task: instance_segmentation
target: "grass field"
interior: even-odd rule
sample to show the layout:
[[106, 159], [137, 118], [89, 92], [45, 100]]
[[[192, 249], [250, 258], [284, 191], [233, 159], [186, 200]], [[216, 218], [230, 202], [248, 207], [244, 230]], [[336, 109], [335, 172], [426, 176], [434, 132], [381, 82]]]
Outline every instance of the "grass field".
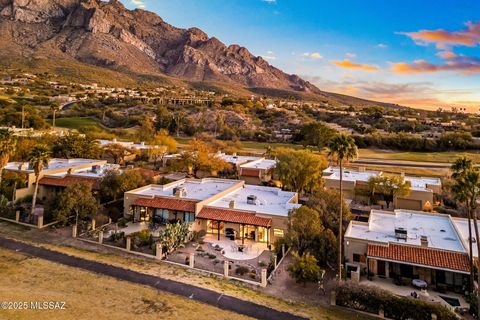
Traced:
[[0, 292], [1, 301], [64, 301], [66, 310], [0, 310], [0, 319], [138, 319], [198, 319], [201, 310], [202, 318], [215, 320], [226, 319], [240, 320], [249, 318], [184, 298], [155, 290], [150, 288], [121, 281], [108, 277], [53, 263], [11, 251], [0, 249], [0, 274], [2, 278], [0, 282]]
[[360, 159], [370, 159], [393, 160], [409, 161], [420, 162], [452, 162], [457, 158], [462, 156], [466, 156], [472, 159], [476, 162], [480, 162], [480, 153], [478, 152], [410, 152], [392, 151], [372, 149], [359, 149]]

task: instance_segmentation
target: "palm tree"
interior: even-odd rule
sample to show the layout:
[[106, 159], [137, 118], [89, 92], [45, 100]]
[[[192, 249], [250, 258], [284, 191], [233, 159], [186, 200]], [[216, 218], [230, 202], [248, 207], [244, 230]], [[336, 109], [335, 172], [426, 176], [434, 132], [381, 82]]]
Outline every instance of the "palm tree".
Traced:
[[13, 136], [13, 132], [8, 129], [0, 129], [0, 184], [1, 186], [2, 178], [2, 173], [4, 168], [7, 164], [9, 160], [11, 154], [15, 151], [16, 145], [16, 139], [14, 135]]
[[471, 212], [471, 206], [466, 202], [468, 198], [465, 191], [466, 185], [465, 180], [468, 172], [473, 169], [473, 164], [472, 160], [465, 157], [462, 157], [457, 159], [451, 166], [452, 176], [455, 182], [451, 189], [457, 201], [465, 203], [465, 208], [467, 212], [468, 228], [469, 237], [468, 241], [469, 245], [469, 253], [470, 275], [470, 288], [473, 288], [474, 276], [472, 246], [473, 248], [472, 239], [472, 226], [471, 221], [472, 217]]
[[[462, 179], [456, 182], [452, 189], [458, 201], [465, 203], [469, 216], [473, 218], [473, 223], [475, 231], [475, 236], [477, 247], [477, 254], [480, 253], [480, 249], [479, 234], [477, 216], [476, 210], [477, 206], [477, 201], [480, 196], [480, 171], [472, 168], [473, 169], [466, 170]], [[470, 250], [470, 255], [471, 259], [473, 258], [472, 247], [472, 240], [471, 236], [469, 240]], [[477, 293], [477, 303], [480, 303], [480, 294]], [[478, 281], [480, 281], [480, 273], [478, 273]], [[469, 223], [469, 227], [471, 230], [470, 221]], [[474, 271], [472, 266], [471, 273]], [[479, 311], [479, 318], [480, 316], [480, 309]]]
[[342, 236], [343, 230], [343, 165], [349, 161], [357, 157], [358, 153], [357, 147], [353, 138], [346, 134], [342, 133], [335, 136], [331, 141], [329, 148], [330, 149], [328, 155], [334, 158], [339, 166], [340, 172], [340, 196], [339, 231], [338, 239], [339, 243], [338, 256], [339, 282], [342, 278], [342, 263], [343, 257], [342, 252], [343, 252], [342, 248], [343, 240]]
[[52, 103], [50, 106], [50, 110], [51, 110], [53, 114], [52, 123], [53, 130], [55, 131], [55, 127], [56, 113], [56, 112], [61, 109], [60, 108], [58, 104], [56, 103]]
[[33, 217], [35, 210], [36, 200], [38, 191], [38, 187], [39, 177], [44, 167], [48, 168], [50, 157], [50, 151], [48, 147], [44, 145], [36, 145], [31, 151], [29, 157], [29, 168], [32, 168], [34, 172], [36, 177], [35, 182], [35, 187], [32, 201], [32, 205], [31, 216]]

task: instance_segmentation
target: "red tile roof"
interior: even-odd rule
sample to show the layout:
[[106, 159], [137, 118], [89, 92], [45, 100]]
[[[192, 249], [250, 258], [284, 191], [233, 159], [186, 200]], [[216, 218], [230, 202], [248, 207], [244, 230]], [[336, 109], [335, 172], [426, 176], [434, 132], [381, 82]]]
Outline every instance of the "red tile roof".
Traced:
[[93, 189], [97, 189], [98, 190], [100, 186], [100, 180], [98, 179], [85, 177], [69, 176], [67, 175], [66, 177], [60, 178], [44, 177], [40, 179], [39, 184], [41, 185], [61, 187], [66, 187], [73, 184], [78, 183], [90, 184], [91, 185]]
[[138, 198], [134, 201], [133, 205], [148, 207], [153, 208], [165, 209], [183, 211], [191, 212], [195, 212], [195, 206], [197, 202], [195, 201], [182, 199], [164, 198], [156, 197], [154, 198]]
[[240, 210], [205, 207], [196, 215], [196, 218], [216, 220], [226, 222], [236, 223], [266, 227], [271, 227], [272, 219], [256, 216], [254, 212], [238, 211]]
[[242, 168], [241, 168], [240, 172], [240, 176], [258, 177], [260, 177], [260, 173], [261, 171], [260, 169]]
[[389, 243], [387, 246], [383, 245], [377, 245], [369, 244], [367, 252], [368, 257], [408, 263], [417, 265], [421, 265], [433, 268], [438, 268], [464, 272], [468, 273], [470, 269], [469, 266], [469, 259], [467, 253], [448, 251], [431, 248], [397, 244]]

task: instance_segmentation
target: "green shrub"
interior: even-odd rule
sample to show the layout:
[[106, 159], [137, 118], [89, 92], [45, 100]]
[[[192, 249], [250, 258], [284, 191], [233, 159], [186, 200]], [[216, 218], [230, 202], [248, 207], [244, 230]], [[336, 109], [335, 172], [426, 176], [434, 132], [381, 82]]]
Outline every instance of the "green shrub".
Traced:
[[216, 255], [214, 254], [208, 254], [208, 258], [211, 259], [215, 259], [216, 257]]
[[431, 314], [436, 314], [438, 320], [453, 320], [457, 319], [455, 314], [445, 307], [418, 300], [405, 297], [400, 297], [386, 291], [362, 285], [357, 285], [350, 283], [344, 283], [336, 287], [336, 301], [337, 305], [350, 308], [369, 313], [378, 314], [380, 309], [385, 311], [385, 317], [397, 320], [413, 319], [420, 320], [431, 320]]

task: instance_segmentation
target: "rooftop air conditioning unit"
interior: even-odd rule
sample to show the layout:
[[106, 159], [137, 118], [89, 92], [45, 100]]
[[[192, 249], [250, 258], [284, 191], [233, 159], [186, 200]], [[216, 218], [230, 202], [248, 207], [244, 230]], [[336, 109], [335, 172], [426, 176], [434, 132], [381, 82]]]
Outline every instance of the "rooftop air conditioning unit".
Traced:
[[249, 195], [248, 197], [247, 195], [247, 204], [257, 205], [256, 204], [257, 196], [253, 195]]
[[187, 196], [187, 191], [185, 187], [177, 187], [173, 188], [173, 194], [174, 196], [182, 198]]
[[99, 165], [96, 165], [92, 166], [92, 172], [95, 173], [99, 173], [100, 171], [100, 167]]
[[420, 239], [421, 245], [423, 247], [428, 247], [428, 237], [424, 235], [422, 235]]
[[403, 228], [395, 228], [395, 236], [397, 240], [403, 240], [407, 241], [407, 230]]

